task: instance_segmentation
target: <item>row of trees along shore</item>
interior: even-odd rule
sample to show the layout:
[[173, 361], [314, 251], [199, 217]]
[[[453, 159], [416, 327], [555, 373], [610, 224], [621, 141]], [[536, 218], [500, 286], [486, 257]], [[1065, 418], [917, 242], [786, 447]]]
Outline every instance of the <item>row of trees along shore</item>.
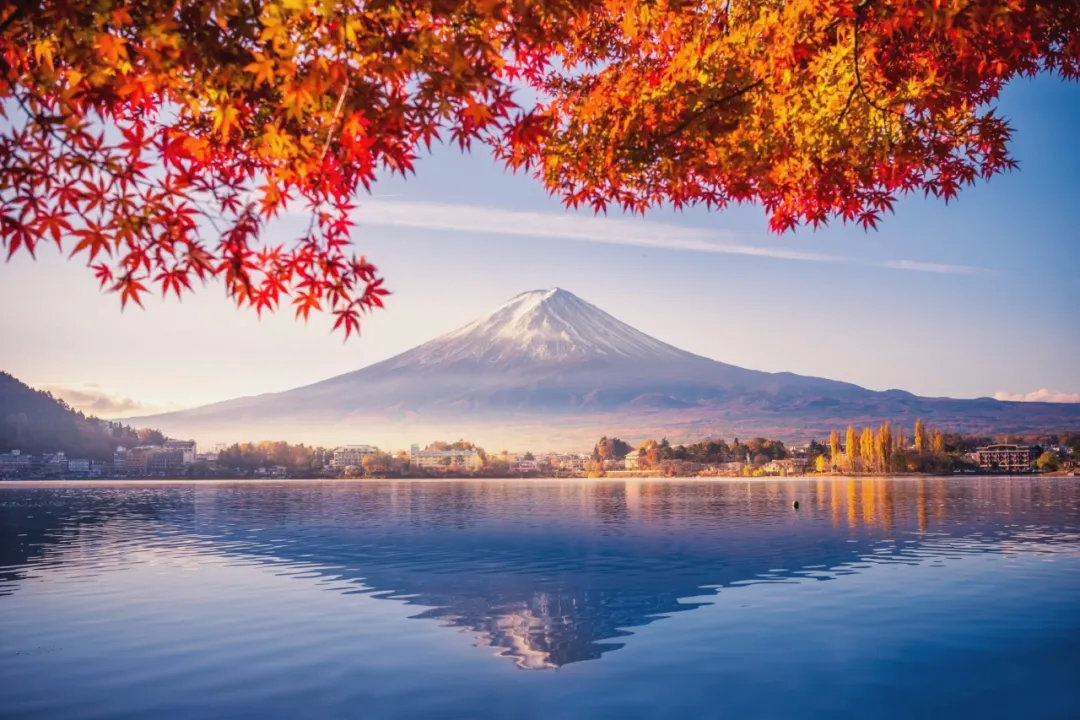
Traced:
[[[453, 442], [435, 441], [425, 447], [425, 451], [446, 452], [444, 468], [418, 469], [411, 465], [409, 452], [402, 450], [394, 452], [379, 451], [362, 458], [360, 465], [348, 466], [340, 471], [346, 477], [380, 476], [387, 477], [412, 476], [438, 476], [447, 473], [494, 477], [510, 474], [514, 456], [506, 451], [488, 453], [482, 448], [469, 441], [458, 440]], [[192, 475], [252, 476], [263, 470], [283, 468], [289, 476], [298, 477], [314, 475], [325, 475], [330, 472], [334, 452], [333, 448], [275, 441], [235, 443], [220, 452], [214, 467], [197, 467], [192, 470]], [[482, 467], [467, 474], [455, 466], [455, 458], [460, 452], [477, 451]], [[567, 469], [546, 462], [539, 462], [540, 472], [553, 473]], [[535, 456], [527, 451], [519, 459], [534, 460]]]
[[665, 438], [658, 441], [651, 439], [644, 441], [635, 449], [621, 439], [604, 436], [595, 445], [585, 470], [591, 474], [602, 472], [614, 461], [623, 460], [632, 453], [637, 455], [638, 467], [642, 469], [662, 469], [667, 474], [693, 473], [703, 466], [717, 465], [749, 459], [749, 464], [760, 466], [772, 461], [789, 457], [789, 452], [782, 441], [756, 437], [744, 443], [736, 437], [730, 444], [722, 439], [712, 439], [690, 444], [673, 445]]
[[885, 421], [876, 428], [865, 427], [858, 432], [853, 424], [848, 426], [842, 441], [839, 430], [830, 431], [828, 453], [819, 453], [814, 459], [814, 469], [818, 471], [863, 472], [940, 472], [955, 469], [957, 465], [970, 465], [959, 456], [974, 449], [975, 444], [956, 442], [964, 436], [954, 436], [951, 446], [946, 443], [946, 434], [938, 429], [931, 429], [920, 419], [914, 423], [912, 442], [905, 436], [904, 428], [898, 424], [895, 429], [890, 421]]
[[[845, 432], [831, 431], [827, 444], [812, 440], [804, 451], [792, 451], [782, 441], [758, 437], [746, 441], [713, 439], [693, 443], [672, 445], [667, 439], [648, 439], [635, 446], [617, 437], [602, 437], [594, 446], [584, 468], [585, 474], [598, 475], [621, 465], [631, 454], [641, 470], [657, 470], [668, 476], [688, 476], [700, 474], [754, 473], [773, 461], [797, 460], [800, 472], [835, 473], [945, 473], [975, 467], [966, 455], [980, 446], [996, 443], [1016, 443], [1063, 448], [1064, 457], [1047, 449], [1036, 462], [1039, 470], [1051, 471], [1072, 466], [1080, 456], [1080, 433], [1030, 436], [977, 436], [943, 432], [917, 421], [909, 439], [902, 427], [885, 422], [875, 427], [848, 427]], [[237, 443], [219, 452], [214, 468], [198, 463], [187, 471], [193, 477], [248, 477], [273, 468], [282, 468], [291, 477], [319, 476], [329, 474], [334, 451], [330, 448], [280, 442]], [[449, 459], [457, 451], [476, 450], [481, 459], [481, 467], [469, 473], [452, 467], [419, 470], [411, 466], [408, 452], [379, 452], [363, 458], [362, 464], [344, 469], [345, 476], [438, 476], [448, 473], [481, 477], [502, 477], [520, 472], [514, 468], [513, 458], [537, 461], [537, 469], [530, 472], [544, 477], [581, 472], [563, 464], [561, 456], [485, 452], [471, 442], [460, 440], [454, 443], [434, 442], [424, 449], [446, 451]], [[739, 464], [739, 469], [720, 467], [730, 463]]]
[[[989, 436], [952, 433], [930, 427], [920, 419], [915, 423], [910, 437], [903, 427], [887, 421], [860, 429], [851, 424], [844, 431], [834, 430], [830, 432], [827, 445], [812, 439], [804, 452], [793, 452], [783, 442], [759, 437], [743, 442], [736, 438], [730, 443], [718, 438], [690, 444], [672, 445], [667, 439], [642, 441], [636, 448], [619, 438], [603, 436], [595, 445], [586, 470], [591, 474], [600, 474], [632, 454], [640, 470], [660, 470], [666, 475], [693, 474], [730, 463], [742, 463], [751, 471], [776, 460], [803, 459], [807, 466], [804, 470], [822, 473], [945, 473], [977, 467], [968, 455], [978, 447], [998, 443], [1030, 444], [1043, 447], [1062, 446], [1071, 459], [1080, 456], [1080, 433], [1027, 436], [1004, 435]], [[1038, 470], [1059, 470], [1067, 460], [1047, 449], [1037, 460]]]

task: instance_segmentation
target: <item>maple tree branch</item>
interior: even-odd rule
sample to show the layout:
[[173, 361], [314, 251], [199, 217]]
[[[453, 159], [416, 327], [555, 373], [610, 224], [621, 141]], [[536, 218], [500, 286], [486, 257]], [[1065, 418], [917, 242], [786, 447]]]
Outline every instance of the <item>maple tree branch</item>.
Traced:
[[864, 2], [856, 6], [853, 21], [853, 64], [856, 81], [853, 91], [858, 90], [867, 104], [882, 113], [889, 113], [894, 114], [903, 119], [911, 121], [918, 125], [923, 126], [922, 122], [916, 118], [911, 117], [901, 110], [881, 105], [868, 95], [863, 84], [859, 64], [860, 57], [859, 46], [859, 12], [868, 2]]
[[857, 7], [853, 20], [853, 64], [856, 81], [855, 87], [870, 106], [882, 112], [889, 112], [877, 104], [867, 93], [863, 85], [859, 65], [860, 58], [859, 43], [859, 16]]
[[320, 157], [320, 165], [324, 162], [336, 129], [338, 119], [339, 119], [345, 98], [348, 92], [350, 84], [350, 78], [347, 76], [343, 87], [337, 102], [331, 119], [330, 126]]
[[675, 127], [655, 139], [658, 142], [666, 140], [681, 133], [691, 124], [707, 112], [731, 100], [735, 99], [756, 88], [762, 85], [764, 81], [759, 79], [722, 97], [707, 101], [703, 107], [695, 111]]
[[853, 100], [860, 88], [859, 84], [857, 81], [853, 86], [848, 96], [844, 107], [837, 118], [836, 125], [839, 127], [850, 108]]
[[[90, 165], [94, 166], [99, 171], [111, 177], [110, 190], [114, 184], [116, 179], [116, 172], [105, 163], [78, 150], [64, 137], [57, 132], [50, 122], [46, 122], [51, 117], [40, 113], [35, 113], [28, 107], [19, 93], [11, 93], [19, 106], [33, 124], [43, 130], [63, 147], [67, 148], [71, 153]], [[177, 190], [176, 194], [200, 208], [202, 214], [209, 222], [213, 228], [219, 235], [224, 234], [205, 204], [185, 192]], [[158, 188], [155, 184], [136, 178], [131, 178], [131, 182], [146, 188], [153, 189]]]
[[[859, 64], [860, 59], [859, 44], [859, 13], [870, 0], [866, 0], [856, 6], [853, 19], [853, 64], [856, 82], [851, 95], [857, 90], [870, 107], [876, 109], [884, 115], [891, 113], [920, 127], [925, 127], [925, 124], [916, 118], [911, 118], [904, 112], [881, 106], [869, 96], [863, 84]], [[891, 152], [893, 145], [892, 137], [888, 137], [888, 126], [883, 116], [883, 129], [885, 136]], [[850, 106], [851, 98], [849, 95], [848, 103]], [[845, 111], [841, 115], [841, 119], [847, 110], [845, 106]]]
[[5, 18], [0, 23], [0, 33], [4, 32], [14, 21], [20, 18], [20, 17], [26, 9], [26, 4], [14, 4], [13, 11]]
[[[343, 105], [350, 86], [350, 78], [346, 76], [345, 83], [338, 98], [319, 160], [320, 175], [321, 174], [329, 148], [337, 128], [337, 123], [340, 116]], [[308, 229], [306, 234], [310, 237], [316, 220], [316, 213], [314, 207], [312, 213], [309, 223]]]

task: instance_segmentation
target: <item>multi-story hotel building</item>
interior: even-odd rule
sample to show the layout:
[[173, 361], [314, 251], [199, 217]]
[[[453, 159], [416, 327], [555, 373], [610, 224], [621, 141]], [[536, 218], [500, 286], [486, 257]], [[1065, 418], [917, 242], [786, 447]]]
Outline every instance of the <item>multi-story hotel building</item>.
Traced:
[[339, 447], [334, 450], [331, 466], [334, 469], [340, 471], [349, 466], [361, 466], [363, 458], [375, 455], [378, 451], [378, 447], [367, 445], [349, 445], [347, 446]]
[[1035, 448], [1027, 445], [1005, 444], [998, 444], [977, 448], [973, 455], [975, 460], [980, 467], [984, 469], [1014, 472], [1029, 471], [1036, 457]]

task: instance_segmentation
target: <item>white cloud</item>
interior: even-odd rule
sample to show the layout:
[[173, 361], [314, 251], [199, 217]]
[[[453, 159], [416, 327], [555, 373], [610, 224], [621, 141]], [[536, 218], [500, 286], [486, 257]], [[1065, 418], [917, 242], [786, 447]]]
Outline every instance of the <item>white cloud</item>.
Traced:
[[176, 405], [160, 406], [144, 403], [91, 384], [78, 387], [55, 385], [43, 385], [41, 389], [49, 392], [68, 403], [73, 408], [101, 418], [113, 418], [178, 409]]
[[564, 239], [639, 247], [649, 247], [670, 250], [752, 256], [794, 261], [857, 265], [907, 271], [962, 275], [984, 273], [985, 269], [972, 266], [905, 260], [869, 260], [817, 252], [755, 245], [740, 240], [737, 234], [729, 230], [709, 230], [653, 221], [511, 210], [474, 205], [391, 201], [370, 199], [361, 203], [355, 218], [361, 223], [380, 226], [405, 227], [433, 230]]
[[993, 398], [1003, 401], [1030, 402], [1075, 403], [1080, 403], [1080, 393], [1071, 392], [1055, 391], [1044, 388], [1025, 393], [1012, 393], [1001, 391], [995, 393]]

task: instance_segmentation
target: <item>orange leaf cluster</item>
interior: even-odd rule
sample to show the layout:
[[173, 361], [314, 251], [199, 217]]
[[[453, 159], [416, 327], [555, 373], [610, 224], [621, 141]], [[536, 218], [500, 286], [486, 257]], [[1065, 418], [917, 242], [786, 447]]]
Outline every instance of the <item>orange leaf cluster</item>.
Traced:
[[920, 191], [950, 200], [962, 186], [1016, 165], [1007, 150], [1010, 128], [991, 106], [1005, 83], [1013, 77], [1051, 70], [1074, 80], [1080, 73], [1080, 3], [1070, 0], [779, 0], [687, 2], [680, 0], [606, 0], [603, 14], [580, 27], [559, 60], [566, 71], [548, 76], [546, 112], [554, 128], [539, 145], [540, 174], [549, 188], [573, 206], [585, 204], [601, 211], [612, 205], [637, 212], [661, 203], [723, 207], [732, 202], [758, 202], [767, 210], [773, 230], [784, 231], [801, 223], [822, 224], [835, 217], [873, 227], [901, 193]]
[[[379, 170], [408, 174], [420, 150], [442, 140], [468, 150], [475, 140], [487, 144], [508, 167], [529, 169], [569, 205], [640, 212], [659, 203], [723, 207], [732, 202], [759, 202], [777, 231], [836, 218], [873, 227], [901, 193], [918, 190], [950, 200], [962, 186], [1015, 165], [1007, 147], [1011, 129], [992, 109], [1003, 84], [1015, 76], [1051, 71], [1073, 79], [1080, 74], [1080, 4], [1072, 0], [724, 0], [455, 0], [394, 2], [287, 0], [5, 1], [0, 11], [0, 242], [9, 256], [48, 240], [86, 260], [103, 286], [136, 304], [151, 287], [181, 297], [196, 279], [220, 278], [232, 300], [260, 312], [291, 302], [298, 317], [327, 310], [347, 336], [358, 330], [361, 314], [382, 304], [386, 291], [374, 266], [352, 252], [352, 209], [359, 188], [369, 189]], [[270, 219], [290, 210], [304, 213], [308, 228], [286, 243], [267, 244], [263, 232]], [[540, 100], [526, 109], [513, 102], [514, 91], [527, 86]]]

